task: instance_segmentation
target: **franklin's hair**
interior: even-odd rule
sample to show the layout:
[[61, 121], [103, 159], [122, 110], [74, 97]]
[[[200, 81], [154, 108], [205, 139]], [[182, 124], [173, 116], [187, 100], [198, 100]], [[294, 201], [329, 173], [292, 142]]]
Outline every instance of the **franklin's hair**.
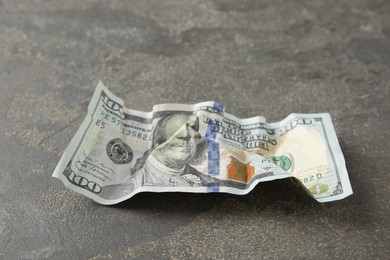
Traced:
[[[135, 166], [130, 173], [133, 174], [142, 168], [150, 154], [160, 145], [164, 143], [169, 140], [173, 136], [167, 136], [166, 127], [169, 121], [173, 118], [179, 116], [191, 116], [187, 114], [183, 114], [177, 113], [165, 117], [161, 119], [157, 122], [156, 126], [153, 132], [153, 137], [152, 144], [151, 148], [144, 152], [143, 156], [137, 159]], [[193, 155], [193, 159], [188, 163], [192, 164], [200, 164], [207, 149], [207, 141], [205, 138], [201, 137], [195, 149], [195, 154]], [[198, 132], [199, 128], [199, 119], [198, 116], [196, 122], [194, 125], [194, 130]]]

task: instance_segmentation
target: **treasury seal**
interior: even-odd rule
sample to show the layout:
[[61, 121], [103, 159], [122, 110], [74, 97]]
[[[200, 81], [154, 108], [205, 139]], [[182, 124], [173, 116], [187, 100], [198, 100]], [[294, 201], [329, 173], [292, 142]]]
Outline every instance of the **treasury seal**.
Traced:
[[109, 141], [106, 147], [106, 151], [109, 158], [116, 164], [125, 164], [130, 163], [133, 159], [133, 153], [132, 149], [119, 138], [116, 138]]

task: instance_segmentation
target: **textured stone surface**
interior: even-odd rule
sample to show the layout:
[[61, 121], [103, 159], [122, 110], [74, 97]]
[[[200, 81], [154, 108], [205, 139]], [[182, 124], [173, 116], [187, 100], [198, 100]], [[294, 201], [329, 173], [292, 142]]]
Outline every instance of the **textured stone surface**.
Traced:
[[[73, 259], [166, 258], [249, 259], [272, 258], [388, 258], [390, 251], [390, 189], [389, 174], [390, 104], [390, 2], [386, 0], [360, 1], [343, 0], [315, 1], [248, 0], [126, 1], [76, 1], [0, 0], [0, 219], [0, 259], [33, 259], [54, 258]], [[354, 192], [353, 196], [338, 202], [319, 205], [288, 180], [265, 183], [246, 196], [219, 194], [160, 194], [144, 193], [116, 206], [103, 206], [68, 190], [58, 181], [50, 177], [61, 155], [85, 116], [88, 103], [99, 78], [131, 108], [149, 111], [153, 104], [171, 102], [191, 103], [208, 100], [218, 101], [226, 105], [228, 111], [240, 117], [263, 115], [270, 121], [280, 120], [292, 112], [330, 112], [345, 156]]]

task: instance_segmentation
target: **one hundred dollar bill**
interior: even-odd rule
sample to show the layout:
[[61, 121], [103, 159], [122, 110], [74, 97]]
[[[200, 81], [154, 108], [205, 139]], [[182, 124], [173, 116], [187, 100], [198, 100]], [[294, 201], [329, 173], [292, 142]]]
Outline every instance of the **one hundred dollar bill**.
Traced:
[[236, 194], [247, 194], [260, 182], [293, 177], [319, 202], [327, 202], [341, 199], [353, 194], [344, 160], [329, 114], [292, 114], [280, 122], [268, 124], [263, 116], [241, 119], [225, 112], [225, 106], [216, 102], [205, 102], [192, 105], [178, 104], [168, 104], [154, 105], [152, 112], [143, 112], [126, 108], [123, 101], [111, 92], [99, 81], [88, 108], [88, 114], [64, 153], [52, 175], [61, 180], [65, 186], [102, 204], [115, 204], [130, 198], [140, 192], [194, 192], [198, 193], [221, 192]]

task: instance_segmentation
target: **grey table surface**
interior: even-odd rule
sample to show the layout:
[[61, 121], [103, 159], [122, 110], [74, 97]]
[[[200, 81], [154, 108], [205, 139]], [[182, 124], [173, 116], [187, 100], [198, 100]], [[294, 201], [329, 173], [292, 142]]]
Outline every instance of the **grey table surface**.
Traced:
[[[244, 0], [130, 1], [26, 1], [0, 0], [0, 259], [119, 259], [126, 258], [157, 259], [190, 259], [335, 258], [388, 258], [390, 246], [389, 217], [390, 197], [389, 180], [390, 98], [390, 2], [386, 0], [364, 1], [339, 0], [319, 1]], [[222, 194], [142, 193], [119, 205], [103, 206], [67, 189], [57, 180], [50, 177], [61, 155], [86, 115], [87, 106], [99, 78], [132, 109], [148, 111], [157, 103], [189, 103], [212, 100], [225, 104], [228, 112], [240, 117], [263, 115], [271, 122], [280, 120], [293, 112], [310, 113], [327, 112], [331, 114], [345, 157], [354, 194], [348, 199], [320, 205], [288, 180], [263, 183], [246, 196]]]

